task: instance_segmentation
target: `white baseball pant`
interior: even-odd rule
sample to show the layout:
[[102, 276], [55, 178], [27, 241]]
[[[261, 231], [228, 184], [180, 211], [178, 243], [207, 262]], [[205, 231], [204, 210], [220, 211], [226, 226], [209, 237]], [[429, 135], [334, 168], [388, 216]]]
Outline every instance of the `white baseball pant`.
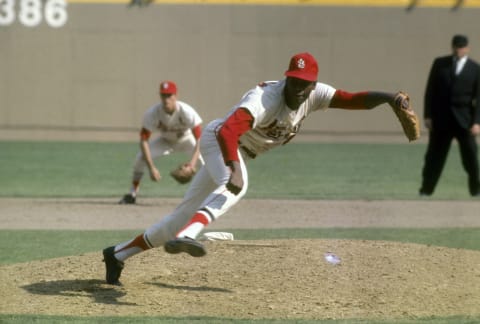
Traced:
[[[235, 195], [226, 189], [226, 185], [230, 177], [230, 168], [225, 165], [221, 150], [216, 138], [213, 125], [210, 125], [205, 128], [200, 141], [200, 152], [204, 159], [205, 163], [196, 174], [182, 201], [172, 213], [168, 215], [159, 222], [147, 228], [144, 236], [148, 243], [154, 247], [162, 246], [169, 240], [175, 238], [180, 231], [188, 224], [197, 211], [202, 210], [208, 214], [211, 222], [217, 219], [224, 214], [240, 200], [246, 193], [248, 186], [248, 175], [244, 159], [239, 151], [241, 169], [244, 181], [244, 186], [239, 194]], [[198, 232], [188, 237], [195, 238], [200, 233]]]

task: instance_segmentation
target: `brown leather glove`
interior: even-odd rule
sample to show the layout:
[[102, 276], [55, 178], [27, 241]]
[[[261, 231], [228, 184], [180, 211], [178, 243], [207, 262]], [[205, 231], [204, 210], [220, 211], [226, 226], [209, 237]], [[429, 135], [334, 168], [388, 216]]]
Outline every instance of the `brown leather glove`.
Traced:
[[418, 117], [411, 106], [410, 101], [408, 94], [400, 91], [396, 94], [392, 108], [400, 122], [402, 126], [404, 132], [406, 136], [410, 142], [416, 140], [420, 137], [420, 125]]

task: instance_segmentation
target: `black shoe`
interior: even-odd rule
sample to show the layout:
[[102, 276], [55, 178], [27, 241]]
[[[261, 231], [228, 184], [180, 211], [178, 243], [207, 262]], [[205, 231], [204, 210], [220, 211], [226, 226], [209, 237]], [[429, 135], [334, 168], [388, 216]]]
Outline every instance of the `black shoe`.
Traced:
[[135, 204], [136, 202], [136, 197], [135, 197], [131, 194], [127, 194], [123, 196], [123, 197], [119, 202], [119, 204]]
[[124, 262], [117, 260], [114, 255], [114, 246], [110, 246], [112, 247], [105, 248], [103, 251], [104, 260], [106, 268], [106, 283], [114, 285], [121, 285], [119, 278], [124, 267]]
[[431, 196], [431, 193], [428, 193], [424, 191], [420, 190], [419, 192], [419, 196], [422, 197], [427, 197]]
[[206, 255], [206, 250], [202, 244], [193, 239], [186, 237], [182, 238], [178, 238], [168, 241], [164, 246], [165, 252], [172, 254], [177, 254], [183, 252], [187, 253], [194, 257], [201, 257]]

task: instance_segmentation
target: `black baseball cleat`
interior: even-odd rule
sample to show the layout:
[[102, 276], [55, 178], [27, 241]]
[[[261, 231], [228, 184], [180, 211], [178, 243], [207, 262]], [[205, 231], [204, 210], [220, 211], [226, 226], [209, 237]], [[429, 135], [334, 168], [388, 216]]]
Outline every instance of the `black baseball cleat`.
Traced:
[[131, 194], [127, 194], [122, 197], [122, 198], [119, 202], [119, 204], [135, 204], [136, 202], [136, 197], [135, 197]]
[[177, 254], [183, 252], [187, 253], [194, 257], [201, 257], [206, 255], [206, 250], [202, 244], [193, 239], [186, 237], [178, 238], [168, 241], [164, 246], [165, 252], [172, 254]]
[[432, 195], [432, 193], [430, 192], [428, 192], [424, 190], [420, 189], [419, 192], [419, 196], [422, 197], [428, 197]]
[[104, 260], [106, 268], [106, 283], [113, 285], [121, 285], [119, 278], [124, 267], [124, 262], [117, 260], [114, 255], [114, 246], [110, 246], [112, 247], [105, 248], [103, 251]]

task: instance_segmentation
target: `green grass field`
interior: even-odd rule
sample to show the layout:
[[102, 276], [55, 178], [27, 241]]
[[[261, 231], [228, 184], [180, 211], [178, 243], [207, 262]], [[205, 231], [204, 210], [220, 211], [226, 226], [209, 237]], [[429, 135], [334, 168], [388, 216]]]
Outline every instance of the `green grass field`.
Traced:
[[[249, 162], [249, 175], [250, 187], [246, 198], [303, 199], [365, 199], [369, 200], [388, 199], [403, 200], [420, 199], [417, 194], [419, 185], [425, 144], [324, 144], [302, 143], [288, 145]], [[120, 197], [129, 187], [131, 168], [138, 145], [129, 143], [0, 142], [0, 197]], [[0, 230], [0, 264], [18, 263], [97, 251], [106, 244], [130, 238], [134, 231], [54, 231]], [[231, 230], [238, 239], [315, 238], [378, 239], [480, 250], [480, 228], [424, 229], [321, 229]], [[0, 323], [224, 323], [249, 323], [253, 321], [211, 318], [93, 317], [73, 317], [14, 315], [2, 314], [0, 318]], [[468, 194], [465, 174], [460, 163], [458, 148], [453, 146], [445, 170], [433, 199], [442, 200], [471, 200]], [[370, 321], [352, 320], [294, 321], [298, 323], [374, 323], [400, 324], [405, 323], [480, 323], [480, 318], [455, 317], [450, 318], [398, 319], [386, 321]], [[176, 184], [167, 175], [159, 185], [146, 180], [142, 186], [142, 195], [148, 197], [180, 197], [186, 188]], [[175, 155], [157, 162], [159, 169], [165, 175], [186, 157]], [[258, 319], [254, 323], [286, 323], [286, 320]], [[68, 240], [69, 244], [56, 244]]]
[[[275, 150], [248, 162], [250, 188], [246, 198], [320, 199], [418, 199], [425, 144], [336, 144], [294, 143]], [[117, 197], [125, 192], [130, 186], [131, 170], [134, 157], [137, 151], [137, 144], [109, 143], [18, 142], [0, 142], [0, 197]], [[470, 199], [467, 188], [467, 177], [461, 165], [457, 147], [453, 146], [434, 199]], [[181, 155], [172, 155], [157, 161], [157, 166], [164, 176], [160, 185], [147, 180], [142, 183], [142, 195], [153, 197], [177, 197], [182, 195], [185, 188], [173, 182], [168, 175], [169, 171], [187, 158]]]

